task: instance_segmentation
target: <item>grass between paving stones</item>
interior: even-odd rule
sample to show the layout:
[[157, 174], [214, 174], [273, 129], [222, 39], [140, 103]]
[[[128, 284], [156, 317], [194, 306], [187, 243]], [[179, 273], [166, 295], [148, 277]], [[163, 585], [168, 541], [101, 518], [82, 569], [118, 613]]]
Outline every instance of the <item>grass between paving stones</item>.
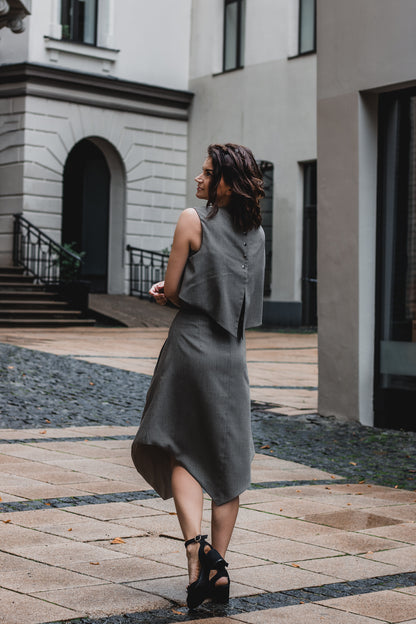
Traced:
[[[59, 356], [0, 343], [0, 428], [45, 428], [94, 425], [138, 425], [150, 380], [149, 376], [82, 361], [66, 356]], [[266, 412], [265, 405], [254, 404], [252, 423], [256, 451], [303, 464], [342, 476], [351, 482], [365, 481], [382, 485], [411, 489], [416, 488], [416, 432], [385, 430], [363, 426], [357, 423], [339, 423], [335, 419], [317, 416], [287, 417]]]

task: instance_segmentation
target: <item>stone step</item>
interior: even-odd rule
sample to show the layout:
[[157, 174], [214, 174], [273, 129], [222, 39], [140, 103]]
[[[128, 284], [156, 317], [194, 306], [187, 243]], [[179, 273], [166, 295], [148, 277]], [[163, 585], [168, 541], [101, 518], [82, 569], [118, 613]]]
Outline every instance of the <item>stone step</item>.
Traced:
[[3, 283], [15, 282], [24, 284], [25, 283], [33, 283], [33, 276], [20, 274], [3, 272], [0, 269], [0, 284]]
[[31, 283], [27, 283], [13, 280], [15, 281], [6, 282], [4, 281], [0, 281], [0, 293], [4, 291], [10, 290], [29, 291], [35, 291], [42, 290], [46, 287], [44, 285], [34, 284], [33, 281]]
[[30, 309], [11, 309], [0, 309], [0, 319], [12, 318], [19, 319], [42, 319], [61, 318], [63, 319], [68, 318], [68, 319], [72, 318], [76, 319], [81, 317], [82, 313], [81, 311], [68, 309], [64, 310], [58, 309], [54, 310]]
[[36, 298], [31, 299], [27, 298], [17, 299], [7, 298], [2, 298], [0, 301], [0, 311], [5, 308], [18, 309], [27, 309], [25, 308], [35, 309], [65, 308], [68, 307], [68, 302], [64, 301], [52, 299], [48, 299], [40, 300]]
[[24, 270], [22, 267], [4, 266], [0, 266], [0, 274], [22, 275], [24, 274]]
[[33, 319], [35, 318], [27, 319], [20, 319], [12, 318], [0, 319], [0, 327], [45, 327], [49, 328], [58, 327], [68, 327], [75, 326], [79, 327], [88, 326], [94, 326], [96, 322], [94, 319]]
[[44, 290], [32, 290], [34, 291], [21, 290], [17, 291], [8, 289], [4, 290], [0, 290], [0, 296], [3, 301], [20, 300], [29, 302], [35, 299], [44, 301], [53, 300], [57, 300], [57, 294], [53, 292], [49, 292]]

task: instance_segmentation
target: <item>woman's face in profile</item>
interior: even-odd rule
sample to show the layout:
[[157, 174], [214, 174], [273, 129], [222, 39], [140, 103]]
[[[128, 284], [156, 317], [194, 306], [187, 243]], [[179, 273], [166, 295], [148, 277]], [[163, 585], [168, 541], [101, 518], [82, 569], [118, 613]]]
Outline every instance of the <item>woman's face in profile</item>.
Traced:
[[[196, 197], [200, 199], [207, 200], [209, 199], [209, 190], [213, 175], [213, 165], [211, 157], [207, 157], [202, 166], [202, 172], [194, 179], [197, 183]], [[218, 206], [225, 206], [229, 203], [231, 196], [231, 188], [225, 184], [223, 177], [222, 176], [217, 188], [216, 198]]]

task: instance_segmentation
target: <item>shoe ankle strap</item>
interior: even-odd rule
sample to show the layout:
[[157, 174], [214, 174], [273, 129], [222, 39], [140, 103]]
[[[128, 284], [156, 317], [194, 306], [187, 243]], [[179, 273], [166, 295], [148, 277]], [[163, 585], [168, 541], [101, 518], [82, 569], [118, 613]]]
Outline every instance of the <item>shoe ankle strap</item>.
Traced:
[[206, 535], [198, 535], [194, 538], [192, 538], [186, 541], [185, 542], [184, 544], [185, 548], [189, 545], [193, 543], [198, 543], [205, 540], [208, 536]]

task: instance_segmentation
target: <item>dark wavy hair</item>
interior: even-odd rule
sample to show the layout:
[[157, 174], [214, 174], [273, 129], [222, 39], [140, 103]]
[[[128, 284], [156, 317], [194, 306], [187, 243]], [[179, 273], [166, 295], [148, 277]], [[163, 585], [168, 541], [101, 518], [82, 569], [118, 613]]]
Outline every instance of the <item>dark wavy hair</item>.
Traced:
[[222, 176], [226, 185], [231, 187], [232, 193], [227, 209], [230, 213], [235, 227], [242, 232], [257, 228], [261, 225], [260, 199], [264, 197], [263, 180], [261, 172], [250, 149], [236, 144], [228, 143], [226, 144], [212, 144], [207, 148], [208, 156], [212, 159], [213, 169], [213, 174], [209, 189], [208, 203], [211, 207], [209, 214], [210, 218], [217, 214], [219, 207], [217, 203], [217, 189]]

